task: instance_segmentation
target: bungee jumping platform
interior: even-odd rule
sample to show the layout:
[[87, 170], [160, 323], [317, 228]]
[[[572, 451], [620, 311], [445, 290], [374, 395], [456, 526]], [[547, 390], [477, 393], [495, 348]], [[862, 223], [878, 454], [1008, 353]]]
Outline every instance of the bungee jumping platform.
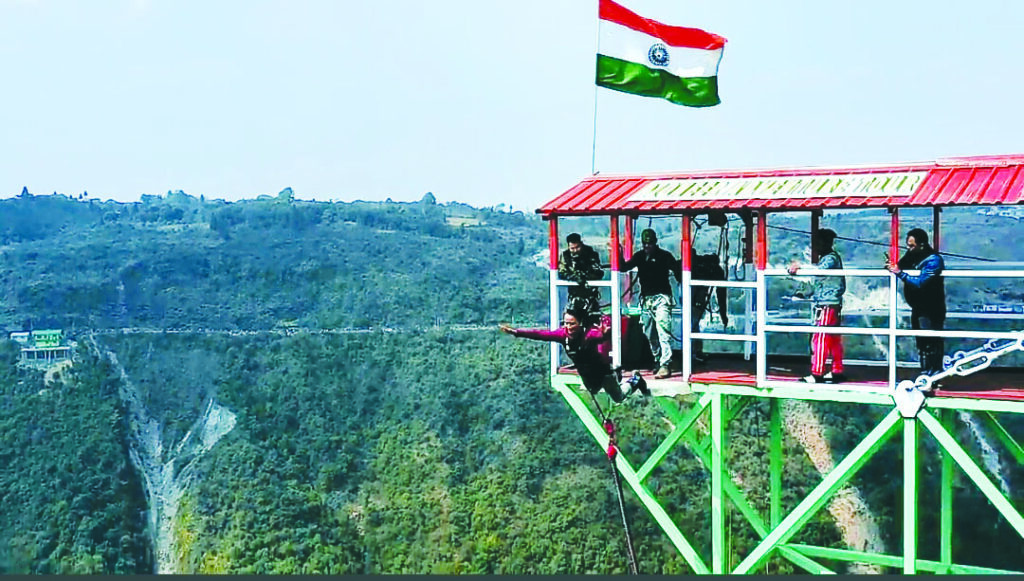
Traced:
[[[612, 362], [624, 370], [640, 369], [652, 396], [634, 395], [615, 407], [603, 393], [592, 400], [556, 343], [550, 349], [550, 385], [563, 397], [603, 451], [610, 443], [596, 404], [613, 414], [632, 413], [641, 407], [659, 416], [653, 441], [620, 433], [614, 460], [620, 476], [694, 573], [727, 574], [764, 573], [771, 562], [785, 562], [797, 572], [826, 574], [840, 572], [1023, 573], [1013, 568], [978, 565], [986, 560], [968, 552], [956, 526], [956, 500], [965, 486], [977, 490], [1009, 533], [993, 542], [1024, 555], [1023, 497], [993, 464], [993, 457], [1024, 465], [1024, 318], [1015, 304], [967, 309], [956, 296], [975, 296], [986, 286], [1005, 290], [999, 296], [1019, 297], [1024, 261], [1019, 257], [947, 260], [944, 272], [949, 313], [944, 330], [911, 330], [899, 280], [879, 260], [834, 271], [800, 267], [799, 276], [844, 275], [857, 304], [838, 326], [816, 326], [784, 292], [792, 277], [783, 264], [791, 258], [775, 242], [809, 241], [824, 223], [842, 233], [854, 221], [875, 221], [866, 234], [846, 244], [875, 244], [896, 260], [909, 228], [923, 227], [932, 233], [932, 246], [947, 257], [946, 231], [957, 232], [960, 222], [947, 215], [1017, 215], [1024, 197], [1024, 154], [944, 159], [930, 162], [842, 167], [786, 168], [588, 177], [537, 210], [549, 224], [550, 320], [557, 326], [571, 282], [558, 279], [560, 224], [600, 224], [607, 235], [607, 248], [585, 233], [608, 260], [608, 275], [588, 284], [601, 290], [605, 313], [611, 315]], [[674, 369], [668, 378], [656, 378], [642, 348], [636, 289], [619, 264], [633, 254], [638, 222], [656, 223], [662, 240], [678, 240], [678, 246], [662, 245], [681, 260], [682, 273], [673, 310]], [[808, 383], [808, 339], [814, 333], [839, 334], [849, 343], [842, 383]], [[896, 517], [878, 523], [857, 493], [860, 469], [885, 456], [884, 479], [900, 487]], [[718, 253], [726, 265], [727, 281], [697, 280], [691, 275], [698, 234], [719, 231]], [[807, 404], [849, 404], [850, 423], [864, 427], [858, 441], [831, 447], [828, 428]], [[682, 476], [670, 473], [681, 457], [698, 460], [705, 470], [706, 494], [682, 507], [667, 504]], [[730, 325], [691, 309], [694, 287], [727, 287]], [[940, 337], [946, 342], [942, 371], [928, 375], [921, 374], [913, 345], [916, 337]], [[827, 505], [842, 540], [824, 547], [801, 541], [802, 532]], [[799, 443], [821, 480], [790, 485], [788, 438]], [[759, 474], [730, 464], [737, 444], [764, 454]], [[807, 229], [771, 230], [775, 224], [806, 219]], [[976, 255], [985, 253], [983, 240], [959, 241]], [[693, 341], [703, 341], [707, 360], [693, 360]], [[736, 233], [735, 258], [730, 255], [731, 234]], [[696, 528], [693, 510], [706, 516]]]

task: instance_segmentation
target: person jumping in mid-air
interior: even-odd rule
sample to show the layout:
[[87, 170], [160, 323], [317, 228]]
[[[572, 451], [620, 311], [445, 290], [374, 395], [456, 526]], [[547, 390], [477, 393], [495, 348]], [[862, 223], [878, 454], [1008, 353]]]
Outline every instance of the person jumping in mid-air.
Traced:
[[500, 331], [520, 338], [556, 342], [561, 344], [574, 364], [585, 387], [590, 393], [595, 394], [603, 388], [616, 404], [620, 402], [635, 389], [646, 395], [651, 395], [641, 375], [635, 373], [628, 381], [631, 387], [627, 393], [623, 393], [618, 372], [612, 368], [610, 331], [611, 327], [611, 318], [605, 315], [597, 325], [586, 327], [581, 322], [585, 314], [569, 309], [564, 312], [561, 328], [555, 330], [541, 329], [516, 329], [506, 324], [499, 325]]

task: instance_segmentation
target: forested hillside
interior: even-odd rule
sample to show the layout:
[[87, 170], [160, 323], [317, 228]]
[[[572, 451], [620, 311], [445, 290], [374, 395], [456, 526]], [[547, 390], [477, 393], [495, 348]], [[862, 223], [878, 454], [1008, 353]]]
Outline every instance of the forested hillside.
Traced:
[[534, 320], [545, 313], [541, 278], [533, 276], [536, 252], [545, 247], [539, 221], [533, 216], [475, 209], [457, 204], [437, 205], [430, 194], [418, 203], [336, 203], [296, 201], [287, 189], [277, 197], [233, 203], [206, 201], [182, 193], [144, 197], [140, 203], [79, 202], [60, 196], [24, 196], [0, 201], [0, 259], [4, 268], [0, 324], [12, 330], [27, 325], [70, 329], [137, 327], [188, 329], [267, 329], [286, 324], [319, 328], [402, 326], [492, 322], [513, 316]]
[[[535, 215], [436, 203], [430, 193], [417, 203], [304, 202], [286, 190], [276, 196], [230, 203], [174, 192], [130, 204], [27, 194], [0, 202], [0, 326], [6, 331], [59, 327], [77, 342], [75, 366], [45, 373], [16, 365], [17, 347], [0, 340], [0, 573], [41, 573], [625, 573], [628, 565], [616, 494], [605, 456], [547, 383], [547, 345], [508, 338], [495, 331], [498, 321], [547, 323], [546, 227]], [[957, 561], [995, 567], [1024, 568], [1018, 536], [971, 486], [957, 490], [955, 520], [958, 531]], [[649, 480], [706, 560], [710, 558], [707, 472], [692, 454], [675, 454], [665, 460]], [[749, 405], [736, 415], [728, 463], [757, 510], [767, 515], [767, 406]], [[893, 551], [900, 544], [899, 442], [889, 445], [853, 479], [881, 532], [877, 541]], [[154, 527], [135, 440], [143, 434], [152, 439], [182, 491], [169, 517], [169, 538]], [[677, 575], [691, 570], [629, 491], [627, 509], [643, 573]], [[615, 410], [623, 451], [638, 458], [649, 454], [671, 428], [656, 405], [635, 399]], [[814, 404], [832, 453], [840, 459], [884, 411], [843, 404]], [[786, 436], [786, 511], [821, 479], [795, 429]], [[834, 515], [823, 509], [793, 541], [847, 547]], [[232, 412], [235, 422], [225, 436], [207, 441], [195, 428], [211, 400]], [[757, 539], [752, 530], [739, 529], [729, 540], [731, 558], [748, 553]], [[922, 474], [922, 500], [935, 506], [936, 470]], [[922, 533], [922, 558], [936, 558], [937, 538]], [[793, 572], [786, 560], [772, 559], [762, 572]], [[1011, 485], [1024, 478], [1019, 465], [1001, 472]], [[170, 556], [157, 554], [158, 539], [169, 539]], [[140, 427], [140, 406], [150, 423]]]

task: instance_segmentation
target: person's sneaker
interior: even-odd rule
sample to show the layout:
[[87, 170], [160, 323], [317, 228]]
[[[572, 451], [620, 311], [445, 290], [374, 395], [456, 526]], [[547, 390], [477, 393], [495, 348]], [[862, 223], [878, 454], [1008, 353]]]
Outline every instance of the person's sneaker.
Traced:
[[649, 396], [652, 394], [648, 388], [645, 380], [638, 372], [634, 372], [631, 382], [632, 388], [640, 392], [644, 396]]
[[823, 377], [826, 383], [842, 383], [847, 381], [847, 377], [842, 373], [836, 373], [828, 372]]
[[620, 387], [627, 398], [633, 394], [637, 390], [636, 378], [639, 377], [639, 372], [635, 371], [627, 378], [620, 379]]
[[825, 383], [825, 379], [824, 376], [816, 375], [812, 374], [807, 376], [806, 376], [801, 379], [802, 382], [811, 383]]
[[671, 374], [668, 367], [663, 365], [659, 368], [657, 372], [654, 376], [655, 379], [661, 379], [668, 378]]

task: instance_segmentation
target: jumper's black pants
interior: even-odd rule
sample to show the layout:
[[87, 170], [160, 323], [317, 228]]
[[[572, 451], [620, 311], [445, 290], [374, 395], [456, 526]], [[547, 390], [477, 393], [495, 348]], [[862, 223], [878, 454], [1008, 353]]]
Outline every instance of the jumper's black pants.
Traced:
[[617, 403], [621, 402], [625, 397], [621, 389], [620, 381], [617, 375], [615, 373], [605, 376], [602, 386], [607, 394]]
[[612, 372], [604, 375], [598, 374], [581, 374], [581, 378], [585, 387], [594, 395], [603, 389], [611, 398], [615, 403], [619, 403], [625, 399], [625, 395], [622, 391], [621, 387], [619, 373]]

